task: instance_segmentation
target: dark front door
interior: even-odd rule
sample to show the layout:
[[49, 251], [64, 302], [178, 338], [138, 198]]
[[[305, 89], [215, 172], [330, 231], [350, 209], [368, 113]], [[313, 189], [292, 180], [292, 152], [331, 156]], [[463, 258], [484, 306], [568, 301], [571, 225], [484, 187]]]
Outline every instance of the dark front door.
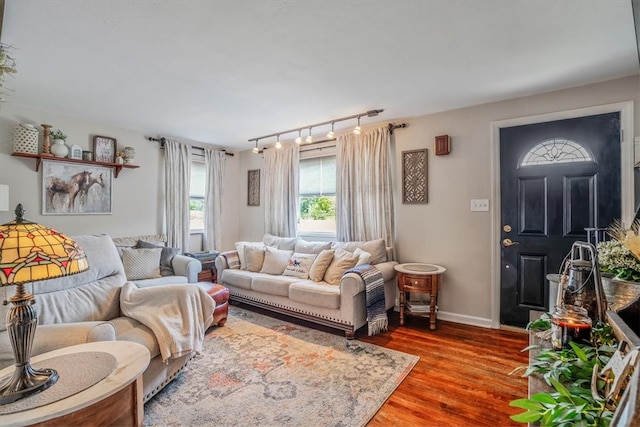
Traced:
[[585, 228], [605, 228], [621, 216], [620, 139], [620, 125], [619, 112], [585, 117], [505, 128], [500, 129], [501, 211], [501, 287], [500, 318], [501, 324], [523, 327], [528, 323], [530, 310], [548, 311], [549, 289], [546, 277], [547, 273], [558, 273], [564, 258], [576, 240], [587, 241]]

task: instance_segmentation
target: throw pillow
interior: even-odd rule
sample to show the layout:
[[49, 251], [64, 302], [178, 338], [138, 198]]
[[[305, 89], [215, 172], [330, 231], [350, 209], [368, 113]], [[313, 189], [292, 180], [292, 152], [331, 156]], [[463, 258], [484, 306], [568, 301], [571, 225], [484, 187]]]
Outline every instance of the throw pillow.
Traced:
[[264, 244], [261, 242], [256, 242], [240, 241], [235, 243], [235, 248], [238, 253], [238, 256], [240, 260], [240, 268], [246, 271], [246, 263], [245, 256], [244, 247], [248, 245], [254, 247], [263, 248]]
[[333, 258], [335, 250], [326, 249], [320, 252], [313, 263], [310, 269], [309, 273], [309, 277], [312, 281], [316, 282], [320, 282], [323, 280], [325, 273]]
[[161, 277], [159, 265], [160, 267], [161, 248], [133, 249], [135, 248], [123, 248], [122, 252], [123, 256], [122, 260], [126, 276], [128, 280], [138, 280], [156, 278]]
[[303, 279], [309, 279], [309, 271], [313, 263], [317, 256], [316, 254], [294, 253], [289, 262], [283, 273], [284, 276], [290, 276], [297, 277]]
[[295, 244], [298, 238], [294, 237], [281, 237], [275, 236], [267, 233], [262, 237], [262, 242], [267, 246], [275, 247], [282, 250], [294, 250]]
[[357, 266], [365, 264], [369, 264], [371, 258], [371, 254], [361, 249], [362, 248], [358, 248], [352, 253], [356, 256], [358, 256], [358, 261], [356, 265]]
[[337, 249], [331, 262], [324, 275], [324, 281], [331, 285], [338, 286], [345, 271], [355, 266], [358, 260], [358, 256], [356, 256], [352, 253], [341, 249]]
[[293, 251], [289, 250], [281, 250], [271, 247], [267, 246], [265, 250], [265, 255], [263, 265], [260, 271], [262, 273], [277, 275], [282, 275], [284, 271], [288, 264], [289, 260], [293, 254]]
[[139, 240], [133, 248], [161, 248], [160, 267], [160, 272], [161, 276], [172, 276], [175, 274], [172, 265], [172, 261], [175, 256], [180, 253], [180, 248], [173, 248], [157, 245], [147, 242]]
[[370, 264], [375, 265], [387, 261], [386, 250], [386, 245], [384, 239], [379, 239], [375, 240], [363, 242], [361, 241], [343, 242], [332, 242], [332, 249], [342, 249], [353, 253], [358, 247], [371, 254]]
[[318, 254], [324, 250], [331, 249], [331, 242], [310, 242], [300, 239], [295, 243], [295, 253]]
[[265, 247], [259, 247], [248, 245], [244, 245], [244, 256], [246, 264], [246, 270], [253, 272], [259, 272], [263, 265], [265, 254]]

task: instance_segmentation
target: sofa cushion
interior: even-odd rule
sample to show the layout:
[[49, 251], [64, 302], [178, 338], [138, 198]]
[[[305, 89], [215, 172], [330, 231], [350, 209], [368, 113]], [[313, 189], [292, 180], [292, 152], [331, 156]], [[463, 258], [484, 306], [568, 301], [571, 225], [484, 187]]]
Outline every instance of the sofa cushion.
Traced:
[[221, 283], [226, 284], [240, 288], [250, 290], [251, 288], [251, 282], [255, 275], [260, 273], [255, 273], [244, 270], [236, 269], [226, 269], [222, 271], [221, 279], [220, 277]]
[[312, 265], [314, 261], [317, 256], [316, 254], [298, 253], [294, 253], [290, 259], [288, 264], [283, 273], [284, 276], [290, 276], [305, 279], [309, 279], [309, 272]]
[[371, 255], [369, 252], [364, 251], [360, 248], [358, 248], [352, 253], [356, 256], [358, 256], [358, 260], [356, 266], [357, 266], [370, 263]]
[[272, 274], [277, 275], [281, 275], [284, 271], [288, 264], [289, 260], [293, 254], [293, 251], [289, 250], [282, 250], [267, 246], [265, 250], [265, 256], [263, 265], [260, 271], [262, 273]]
[[139, 241], [150, 243], [160, 246], [166, 246], [166, 234], [154, 234], [152, 235], [144, 235], [132, 237], [125, 237], [111, 238], [116, 247], [119, 256], [122, 257], [122, 248], [132, 248], [136, 246]]
[[253, 272], [259, 272], [261, 269], [264, 261], [265, 253], [265, 246], [260, 247], [249, 245], [244, 245], [244, 255], [246, 266], [246, 270]]
[[316, 306], [332, 309], [336, 309], [340, 307], [340, 288], [338, 287], [329, 285], [323, 282], [318, 283], [307, 280], [292, 283], [289, 287], [289, 298], [294, 301]]
[[287, 297], [289, 292], [289, 286], [293, 283], [300, 280], [296, 278], [284, 276], [278, 276], [263, 274], [261, 274], [254, 277], [251, 283], [251, 289], [255, 291], [265, 293], [265, 294], [276, 295]]
[[160, 270], [160, 261], [162, 249], [158, 248], [139, 249], [123, 248], [122, 251], [122, 262], [124, 266], [126, 276], [128, 280], [150, 279], [161, 277]]
[[281, 237], [275, 236], [267, 233], [263, 236], [262, 241], [266, 246], [270, 246], [275, 247], [282, 250], [289, 250], [293, 251], [295, 247], [296, 241], [299, 240], [295, 237]]
[[327, 249], [320, 252], [314, 261], [310, 269], [309, 274], [310, 279], [315, 282], [319, 282], [323, 281], [324, 276], [327, 269], [333, 259], [335, 250]]
[[318, 254], [324, 250], [331, 249], [331, 242], [310, 242], [300, 239], [296, 242], [294, 251], [295, 253]]
[[172, 261], [174, 257], [180, 253], [180, 248], [173, 248], [164, 246], [164, 244], [158, 245], [140, 240], [139, 240], [134, 248], [138, 249], [141, 248], [161, 248], [160, 267], [160, 272], [161, 276], [170, 276], [174, 275], [174, 271], [172, 265]]
[[336, 249], [333, 259], [327, 269], [324, 276], [324, 281], [331, 285], [338, 286], [345, 271], [355, 266], [358, 261], [358, 256], [356, 256], [352, 253], [341, 249]]
[[384, 239], [379, 239], [375, 240], [363, 242], [361, 241], [349, 242], [332, 242], [332, 249], [342, 249], [352, 253], [358, 248], [370, 253], [371, 257], [369, 263], [373, 265], [387, 261], [386, 246]]

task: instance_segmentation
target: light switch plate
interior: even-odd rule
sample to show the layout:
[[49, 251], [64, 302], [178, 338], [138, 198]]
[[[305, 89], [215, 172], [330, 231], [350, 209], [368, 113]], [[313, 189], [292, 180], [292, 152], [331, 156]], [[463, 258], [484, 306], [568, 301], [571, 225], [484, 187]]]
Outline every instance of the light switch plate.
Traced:
[[489, 199], [471, 199], [471, 210], [472, 212], [483, 211], [489, 211]]

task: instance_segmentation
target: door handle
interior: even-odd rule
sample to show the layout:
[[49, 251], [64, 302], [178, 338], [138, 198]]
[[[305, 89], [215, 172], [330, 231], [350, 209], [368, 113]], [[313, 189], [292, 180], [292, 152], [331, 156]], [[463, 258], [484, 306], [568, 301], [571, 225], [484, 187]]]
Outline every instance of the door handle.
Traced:
[[503, 239], [502, 243], [504, 247], [508, 247], [512, 246], [520, 244], [518, 243], [520, 242], [515, 242], [508, 238], [504, 238], [506, 239]]

